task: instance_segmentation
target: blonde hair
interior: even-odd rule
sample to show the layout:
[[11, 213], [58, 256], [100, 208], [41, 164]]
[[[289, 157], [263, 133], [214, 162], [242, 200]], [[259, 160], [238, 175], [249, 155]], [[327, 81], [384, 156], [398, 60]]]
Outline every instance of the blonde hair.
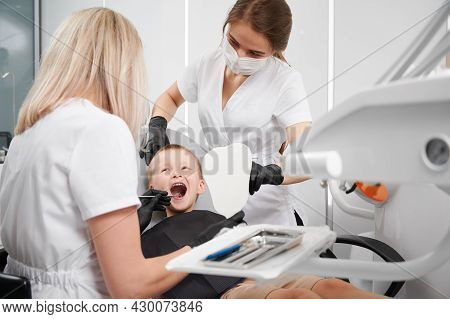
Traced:
[[141, 125], [145, 118], [145, 109], [146, 101], [142, 94], [146, 91], [147, 82], [144, 63], [142, 43], [134, 26], [124, 17], [118, 13], [106, 8], [91, 8], [74, 13], [60, 25], [44, 58], [34, 83], [27, 96], [21, 108], [15, 133], [20, 134], [32, 126], [40, 119], [60, 106], [65, 100], [76, 97], [83, 97], [94, 96], [99, 107], [110, 113], [118, 116], [125, 121], [136, 139]]

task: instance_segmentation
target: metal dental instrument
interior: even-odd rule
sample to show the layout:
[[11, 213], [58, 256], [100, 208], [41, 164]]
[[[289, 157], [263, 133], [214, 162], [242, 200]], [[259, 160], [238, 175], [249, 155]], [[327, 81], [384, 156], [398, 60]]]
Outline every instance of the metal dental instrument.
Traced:
[[[155, 195], [150, 195], [146, 196], [138, 196], [138, 198], [153, 198], [157, 196]], [[168, 197], [172, 198], [174, 196], [172, 195], [168, 195], [166, 196], [162, 196], [164, 197]]]

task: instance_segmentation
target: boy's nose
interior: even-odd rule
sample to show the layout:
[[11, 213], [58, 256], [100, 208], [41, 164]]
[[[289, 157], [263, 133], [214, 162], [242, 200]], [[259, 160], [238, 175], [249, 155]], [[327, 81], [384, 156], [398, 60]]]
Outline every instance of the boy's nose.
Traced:
[[183, 176], [181, 174], [181, 173], [176, 170], [175, 169], [172, 173], [172, 178], [175, 178]]

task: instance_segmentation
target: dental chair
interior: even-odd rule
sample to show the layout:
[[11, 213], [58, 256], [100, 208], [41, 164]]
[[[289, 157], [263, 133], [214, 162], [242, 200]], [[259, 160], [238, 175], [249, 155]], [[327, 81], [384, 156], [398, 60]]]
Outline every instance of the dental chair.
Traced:
[[[342, 235], [337, 237], [336, 244], [342, 244], [360, 247], [368, 250], [379, 256], [383, 260], [386, 262], [397, 262], [404, 261], [401, 255], [390, 246], [378, 240], [362, 236], [352, 235]], [[207, 150], [182, 133], [172, 130], [168, 130], [167, 133], [171, 144], [179, 144], [189, 149], [201, 160], [207, 152]], [[209, 210], [210, 211], [216, 212], [210, 193], [207, 185], [207, 191], [199, 196], [195, 209]], [[147, 188], [146, 166], [144, 160], [139, 160], [140, 174], [140, 193], [143, 193]], [[391, 282], [384, 295], [388, 297], [395, 297], [404, 285], [405, 281], [400, 281], [398, 282]], [[165, 217], [162, 213], [155, 213], [148, 228], [151, 228]], [[328, 249], [319, 256], [323, 258], [337, 258], [333, 252], [329, 249]], [[349, 280], [345, 278], [340, 278], [343, 280], [349, 282]]]
[[[377, 255], [381, 258], [386, 262], [400, 262], [404, 261], [403, 257], [395, 250], [388, 245], [378, 240], [371, 238], [363, 236], [355, 235], [339, 235], [336, 240], [336, 244], [345, 244], [359, 247], [364, 248], [372, 252]], [[383, 296], [394, 298], [401, 289], [405, 283], [405, 281], [392, 281]], [[324, 253], [320, 254], [320, 258], [337, 258], [331, 250], [327, 249]], [[343, 280], [349, 282], [349, 280], [345, 278], [340, 278]]]
[[0, 251], [0, 299], [30, 299], [32, 298], [30, 281], [26, 278], [22, 277], [3, 273], [3, 271], [6, 265], [7, 256], [7, 252], [2, 248]]

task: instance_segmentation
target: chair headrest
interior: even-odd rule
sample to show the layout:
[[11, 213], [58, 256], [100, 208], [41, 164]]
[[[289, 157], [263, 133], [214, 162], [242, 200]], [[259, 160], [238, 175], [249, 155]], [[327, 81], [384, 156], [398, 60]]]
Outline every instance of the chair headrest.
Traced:
[[211, 195], [212, 202], [216, 212], [228, 218], [240, 211], [245, 205], [248, 200], [249, 194], [249, 182], [252, 163], [252, 155], [250, 150], [245, 144], [235, 143], [227, 146], [214, 148], [205, 155], [202, 162], [203, 174]]

